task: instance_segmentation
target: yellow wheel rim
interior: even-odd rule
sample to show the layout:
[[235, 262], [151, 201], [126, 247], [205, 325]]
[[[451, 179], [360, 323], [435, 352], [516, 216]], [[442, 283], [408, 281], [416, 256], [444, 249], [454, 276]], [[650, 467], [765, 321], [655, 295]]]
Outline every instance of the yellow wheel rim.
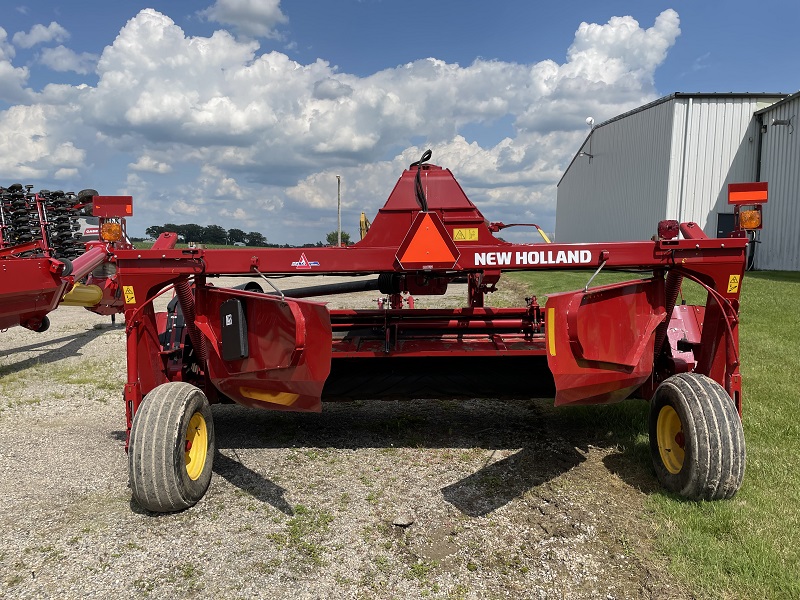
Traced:
[[672, 407], [667, 405], [661, 408], [658, 416], [656, 432], [659, 451], [662, 463], [671, 474], [676, 474], [681, 471], [685, 456], [685, 440], [679, 415]]
[[201, 413], [195, 412], [192, 416], [186, 431], [185, 440], [185, 460], [187, 473], [190, 479], [197, 480], [203, 471], [206, 462], [208, 443], [208, 434], [207, 425], [205, 420]]

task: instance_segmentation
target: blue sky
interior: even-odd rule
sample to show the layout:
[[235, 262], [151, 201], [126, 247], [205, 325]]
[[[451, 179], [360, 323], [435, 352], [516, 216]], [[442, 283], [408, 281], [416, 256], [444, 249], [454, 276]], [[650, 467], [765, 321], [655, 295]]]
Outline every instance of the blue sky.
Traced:
[[[587, 133], [586, 116], [599, 122], [673, 92], [796, 92], [800, 87], [794, 60], [793, 30], [800, 17], [800, 2], [656, 2], [441, 2], [227, 0], [134, 2], [84, 1], [70, 5], [49, 1], [11, 2], [0, 17], [0, 185], [19, 182], [49, 189], [97, 188], [101, 193], [134, 195], [135, 215], [128, 228], [136, 236], [152, 224], [193, 222], [261, 232], [274, 243], [316, 242], [336, 227], [336, 174], [343, 178], [343, 229], [356, 235], [358, 213], [376, 214], [404, 167], [430, 146], [434, 163], [450, 168], [488, 220], [536, 222], [549, 232], [554, 230], [556, 182]], [[532, 235], [522, 230], [507, 236], [521, 242]]]

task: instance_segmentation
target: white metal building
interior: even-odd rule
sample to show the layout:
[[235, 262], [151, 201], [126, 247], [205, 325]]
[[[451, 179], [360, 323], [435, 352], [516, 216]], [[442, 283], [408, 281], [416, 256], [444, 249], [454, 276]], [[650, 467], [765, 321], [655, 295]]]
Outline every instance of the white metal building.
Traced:
[[769, 182], [769, 199], [763, 210], [764, 227], [759, 233], [761, 244], [757, 247], [755, 257], [755, 269], [766, 269], [800, 271], [800, 130], [795, 130], [798, 124], [797, 118], [800, 114], [800, 93], [796, 93], [756, 113], [755, 117], [762, 133], [758, 180]]
[[[733, 208], [727, 204], [727, 183], [770, 180], [770, 199], [765, 208], [765, 226], [756, 257], [756, 268], [800, 269], [800, 244], [795, 230], [791, 248], [788, 233], [800, 223], [797, 196], [800, 191], [797, 169], [800, 165], [800, 147], [795, 136], [792, 156], [786, 155], [785, 144], [777, 141], [778, 136], [791, 136], [788, 125], [778, 131], [770, 124], [772, 118], [787, 119], [798, 112], [798, 101], [783, 94], [692, 94], [676, 93], [594, 126], [558, 184], [556, 240], [560, 242], [589, 242], [648, 239], [655, 234], [658, 221], [666, 219], [697, 222], [709, 236], [726, 235], [733, 227]], [[775, 262], [764, 256], [774, 250], [795, 253], [794, 261]], [[778, 172], [787, 182], [787, 190], [771, 180]], [[780, 235], [774, 221], [782, 218]]]

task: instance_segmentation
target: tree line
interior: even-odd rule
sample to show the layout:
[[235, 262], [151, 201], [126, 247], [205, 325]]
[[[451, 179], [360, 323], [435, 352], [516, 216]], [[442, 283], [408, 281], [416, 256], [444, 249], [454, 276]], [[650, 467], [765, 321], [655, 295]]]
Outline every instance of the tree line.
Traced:
[[[225, 245], [244, 244], [248, 246], [277, 246], [273, 244], [269, 244], [265, 236], [259, 232], [254, 231], [247, 233], [237, 228], [225, 229], [218, 225], [201, 226], [196, 224], [177, 224], [167, 223], [161, 226], [153, 225], [145, 229], [145, 233], [149, 238], [156, 239], [161, 233], [168, 232], [176, 233], [181, 241], [187, 243], [191, 242], [204, 244]], [[327, 233], [325, 242], [309, 243], [295, 246], [286, 244], [282, 247], [321, 247], [325, 245], [336, 245], [338, 240], [338, 231]], [[348, 232], [341, 231], [342, 245], [349, 245], [351, 241]]]
[[147, 228], [145, 232], [148, 237], [155, 239], [163, 232], [173, 232], [177, 234], [180, 240], [187, 243], [191, 242], [196, 243], [223, 245], [244, 244], [248, 246], [267, 246], [267, 239], [263, 234], [254, 231], [247, 233], [237, 228], [226, 229], [218, 225], [201, 226], [193, 223], [183, 225], [168, 223], [161, 226], [154, 225]]

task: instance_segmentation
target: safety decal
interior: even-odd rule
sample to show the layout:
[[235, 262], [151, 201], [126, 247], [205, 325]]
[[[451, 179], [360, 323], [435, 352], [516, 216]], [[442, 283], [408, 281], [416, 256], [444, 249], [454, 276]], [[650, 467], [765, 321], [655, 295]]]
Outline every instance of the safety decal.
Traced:
[[732, 294], [738, 292], [740, 283], [740, 275], [730, 275], [727, 288], [727, 293]]
[[465, 242], [478, 241], [479, 238], [478, 233], [478, 228], [455, 228], [453, 231], [453, 240], [459, 242]]
[[136, 304], [135, 294], [133, 286], [123, 286], [123, 292], [125, 304]]

